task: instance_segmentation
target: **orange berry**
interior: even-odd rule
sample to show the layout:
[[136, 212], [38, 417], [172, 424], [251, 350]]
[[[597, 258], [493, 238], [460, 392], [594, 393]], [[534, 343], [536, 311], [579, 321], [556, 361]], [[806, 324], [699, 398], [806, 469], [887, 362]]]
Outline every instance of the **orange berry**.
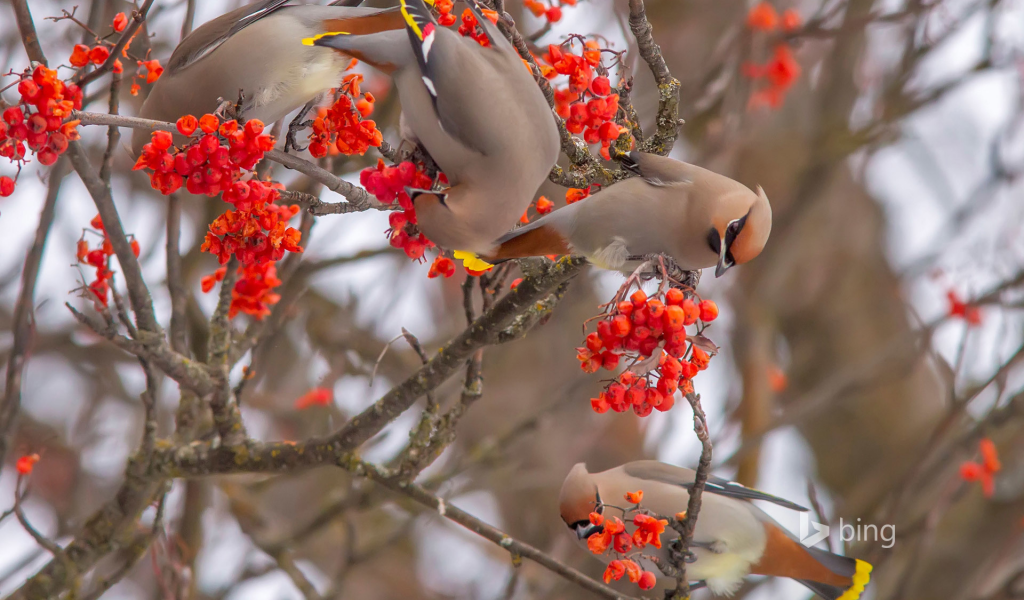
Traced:
[[212, 133], [218, 129], [220, 122], [216, 116], [212, 114], [204, 114], [199, 120], [199, 128], [205, 133]]
[[719, 310], [717, 305], [714, 301], [708, 300], [702, 300], [699, 305], [699, 319], [706, 323], [713, 321], [719, 316]]
[[677, 305], [671, 305], [666, 307], [663, 319], [664, 327], [666, 331], [680, 331], [685, 327], [686, 314], [683, 308]]
[[694, 324], [700, 318], [700, 311], [699, 309], [692, 299], [686, 299], [681, 306], [685, 316], [684, 319], [684, 325], [687, 326]]
[[617, 315], [612, 320], [611, 327], [612, 325], [612, 333], [618, 337], [624, 337], [628, 335], [632, 329], [632, 325], [628, 317], [621, 315]]

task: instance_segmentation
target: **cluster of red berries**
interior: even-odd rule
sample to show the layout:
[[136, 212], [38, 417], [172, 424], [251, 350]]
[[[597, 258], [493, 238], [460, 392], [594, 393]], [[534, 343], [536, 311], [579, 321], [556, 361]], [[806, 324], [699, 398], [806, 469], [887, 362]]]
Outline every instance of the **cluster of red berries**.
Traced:
[[360, 174], [360, 184], [381, 202], [391, 204], [397, 201], [402, 211], [393, 211], [389, 217], [390, 228], [387, 233], [392, 247], [403, 249], [408, 257], [414, 260], [420, 260], [427, 249], [435, 246], [417, 227], [415, 208], [404, 188], [408, 187], [418, 189], [430, 189], [433, 182], [429, 176], [410, 161], [405, 161], [395, 166], [385, 166], [383, 160], [378, 160], [377, 166], [365, 168]]
[[[801, 67], [796, 60], [790, 47], [785, 43], [780, 43], [774, 48], [772, 57], [764, 64], [747, 63], [743, 65], [743, 74], [751, 79], [764, 81], [764, 85], [752, 93], [748, 102], [748, 108], [753, 109], [764, 107], [777, 108], [781, 106], [788, 91], [801, 74]], [[791, 32], [801, 27], [801, 17], [794, 9], [787, 9], [780, 17], [773, 6], [766, 2], [760, 2], [749, 11], [746, 23], [748, 28], [755, 31], [772, 32], [780, 27], [787, 32]]]
[[[23, 73], [17, 87], [21, 102], [3, 111], [0, 123], [0, 155], [18, 164], [25, 162], [26, 148], [35, 153], [40, 164], [48, 166], [56, 162], [59, 155], [66, 151], [70, 141], [80, 139], [77, 129], [78, 121], [65, 121], [75, 109], [81, 109], [83, 94], [76, 84], [66, 84], [58, 78], [56, 71], [41, 65]], [[0, 180], [0, 196], [6, 197], [13, 194], [17, 177], [2, 176]]]
[[549, 0], [549, 5], [539, 0], [524, 0], [524, 7], [528, 9], [536, 17], [544, 17], [551, 23], [558, 22], [562, 17], [562, 6], [575, 6], [578, 0], [558, 0], [557, 5], [554, 0]]
[[273, 261], [269, 263], [245, 265], [239, 269], [240, 275], [232, 292], [232, 298], [229, 308], [229, 318], [234, 318], [240, 311], [260, 320], [271, 314], [270, 307], [280, 301], [280, 295], [272, 291], [283, 283], [277, 276], [276, 265]]
[[271, 263], [281, 259], [286, 251], [301, 253], [301, 233], [295, 228], [288, 226], [288, 221], [300, 211], [297, 205], [288, 206], [276, 204], [280, 193], [269, 184], [256, 180], [245, 182], [235, 182], [223, 195], [224, 201], [233, 204], [237, 210], [228, 210], [211, 223], [202, 247], [203, 251], [216, 255], [221, 264], [226, 264], [233, 254], [245, 266]]
[[[102, 238], [98, 246], [91, 248], [85, 237], [85, 231], [77, 244], [77, 260], [80, 264], [95, 268], [95, 280], [86, 287], [98, 307], [107, 307], [111, 281], [113, 277], [109, 262], [115, 252], [112, 245], [107, 238], [101, 218], [98, 215], [91, 220], [90, 225]], [[133, 236], [129, 236], [132, 250], [137, 258], [140, 253], [140, 246]]]
[[[623, 356], [635, 358], [634, 363], [609, 384], [599, 396], [590, 400], [593, 410], [601, 414], [608, 411], [624, 412], [631, 407], [638, 416], [647, 416], [655, 409], [664, 412], [674, 407], [674, 393], [681, 388], [684, 394], [693, 393], [692, 378], [707, 367], [711, 356], [691, 342], [685, 328], [699, 322], [708, 323], [718, 317], [718, 306], [711, 300], [696, 302], [677, 288], [670, 288], [662, 298], [649, 298], [641, 289], [634, 292], [629, 299], [616, 303], [598, 323], [597, 330], [587, 335], [584, 346], [576, 349], [584, 372], [593, 373], [601, 369], [615, 370]], [[657, 365], [652, 368], [648, 368], [655, 360]], [[638, 374], [633, 368], [645, 370]], [[652, 384], [654, 374], [658, 381]]]
[[[364, 120], [373, 112], [375, 99], [371, 93], [360, 93], [360, 85], [364, 75], [354, 73], [345, 76], [337, 99], [333, 105], [328, 108], [321, 108], [317, 117], [313, 123], [310, 136], [309, 153], [317, 159], [329, 154], [362, 155], [372, 146], [379, 147], [383, 140], [382, 134], [377, 128], [374, 120]], [[352, 68], [358, 62], [353, 60], [345, 70]]]
[[547, 54], [542, 58], [551, 66], [541, 70], [550, 80], [559, 75], [569, 76], [568, 87], [555, 90], [556, 113], [566, 120], [566, 127], [573, 134], [582, 134], [587, 144], [601, 144], [600, 156], [610, 160], [609, 147], [626, 129], [613, 121], [619, 110], [619, 95], [612, 93], [611, 84], [607, 76], [601, 75], [594, 78], [593, 69], [601, 66], [601, 50], [596, 41], [590, 40], [584, 42], [583, 52], [579, 56], [572, 52], [572, 41], [559, 45], [550, 45]]
[[[89, 64], [102, 65], [109, 59], [111, 42], [101, 42], [92, 47], [82, 44], [75, 45], [69, 60], [71, 67], [82, 68]], [[152, 84], [163, 74], [163, 67], [157, 59], [136, 61], [139, 68], [134, 76], [138, 79], [145, 79], [146, 83]], [[128, 18], [123, 12], [115, 15], [112, 24], [113, 31], [120, 33], [124, 31], [128, 23]], [[115, 73], [123, 73], [123, 65], [120, 59], [115, 59], [112, 69]], [[134, 96], [138, 94], [140, 87], [138, 83], [132, 82], [130, 93]], [[122, 51], [122, 56], [127, 57], [130, 41]]]
[[274, 137], [263, 133], [264, 124], [258, 120], [249, 120], [241, 128], [236, 120], [222, 122], [214, 115], [208, 114], [199, 119], [189, 114], [177, 120], [177, 129], [182, 135], [191, 136], [198, 128], [204, 133], [180, 148], [174, 147], [172, 133], [164, 131], [152, 132], [152, 142], [145, 144], [133, 170], [150, 169], [150, 184], [166, 196], [184, 186], [190, 193], [215, 196], [231, 187], [242, 175], [242, 170], [252, 170], [267, 150], [274, 148]]
[[[301, 253], [301, 233], [286, 223], [300, 211], [297, 205], [285, 206], [275, 204], [278, 194], [277, 190], [260, 181], [253, 180], [248, 182], [236, 182], [223, 196], [224, 200], [235, 205], [238, 211], [228, 210], [211, 224], [201, 249], [217, 256], [222, 265], [233, 255], [242, 263], [238, 270], [239, 277], [233, 289], [229, 313], [231, 319], [241, 311], [260, 320], [270, 314], [270, 306], [277, 303], [281, 297], [272, 291], [282, 283], [277, 276], [276, 263], [288, 251]], [[207, 293], [226, 276], [226, 267], [222, 267], [201, 280], [202, 290]]]
[[[241, 311], [260, 320], [271, 313], [269, 307], [280, 299], [272, 290], [281, 284], [274, 263], [282, 258], [285, 252], [302, 252], [300, 232], [287, 224], [300, 210], [297, 205], [287, 206], [276, 204], [279, 194], [271, 185], [258, 180], [240, 181], [244, 171], [251, 171], [275, 142], [273, 137], [264, 133], [264, 123], [251, 119], [241, 126], [234, 120], [223, 122], [211, 113], [199, 118], [191, 115], [182, 116], [176, 123], [178, 133], [190, 137], [198, 130], [203, 133], [180, 148], [173, 147], [172, 133], [159, 131], [153, 133], [152, 141], [144, 146], [134, 169], [150, 168], [151, 185], [166, 195], [184, 187], [191, 193], [212, 196], [222, 193], [223, 200], [235, 206], [215, 219], [210, 225], [201, 249], [216, 256], [221, 264], [226, 264], [233, 255], [240, 261], [240, 277], [233, 290], [229, 314], [232, 318]], [[222, 268], [202, 279], [202, 288], [206, 293], [225, 277], [226, 270]]]
[[640, 506], [643, 496], [642, 490], [625, 494], [625, 499], [634, 506], [623, 510], [623, 518], [628, 520], [628, 516], [632, 515], [633, 534], [626, 533], [626, 524], [617, 517], [605, 517], [597, 512], [590, 513], [589, 518], [592, 525], [601, 526], [601, 530], [588, 537], [587, 544], [590, 551], [597, 555], [603, 555], [611, 548], [619, 557], [609, 562], [603, 577], [605, 583], [627, 576], [630, 582], [637, 583], [640, 588], [646, 590], [652, 589], [656, 583], [656, 576], [653, 572], [643, 571], [639, 565], [633, 558], [643, 557], [641, 550], [650, 545], [656, 548], [662, 548], [661, 536], [669, 522], [651, 515], [648, 511]]

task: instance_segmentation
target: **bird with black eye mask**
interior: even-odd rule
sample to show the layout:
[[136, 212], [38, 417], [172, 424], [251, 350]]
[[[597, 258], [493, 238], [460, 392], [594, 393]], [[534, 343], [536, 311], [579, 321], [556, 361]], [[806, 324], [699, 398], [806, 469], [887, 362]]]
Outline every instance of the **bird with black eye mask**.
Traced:
[[631, 273], [646, 256], [662, 255], [672, 259], [682, 270], [691, 271], [714, 266], [719, 277], [733, 266], [751, 261], [763, 250], [771, 231], [772, 213], [767, 196], [759, 186], [755, 191], [732, 179], [700, 167], [669, 158], [640, 152], [633, 152], [621, 159], [625, 169], [639, 175], [613, 184], [590, 196], [553, 212], [500, 238], [496, 250], [483, 258], [491, 262], [523, 257], [556, 254], [580, 254], [600, 268]]

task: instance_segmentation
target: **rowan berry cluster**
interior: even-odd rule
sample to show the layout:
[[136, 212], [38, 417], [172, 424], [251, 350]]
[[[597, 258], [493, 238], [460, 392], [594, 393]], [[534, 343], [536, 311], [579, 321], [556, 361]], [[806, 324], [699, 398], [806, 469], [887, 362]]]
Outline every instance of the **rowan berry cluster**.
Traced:
[[551, 80], [560, 75], [568, 76], [568, 87], [555, 89], [556, 112], [566, 120], [566, 127], [572, 134], [582, 134], [587, 144], [601, 144], [600, 154], [606, 160], [610, 159], [609, 148], [611, 143], [628, 130], [614, 122], [619, 108], [619, 95], [612, 92], [612, 87], [607, 75], [594, 76], [594, 69], [604, 70], [602, 66], [602, 50], [595, 40], [582, 41], [583, 49], [579, 55], [573, 53], [573, 44], [578, 38], [573, 38], [560, 45], [549, 45], [547, 53], [541, 58], [550, 66], [542, 67], [542, 73]]
[[[169, 132], [159, 131], [153, 133], [152, 141], [144, 146], [134, 169], [151, 169], [151, 185], [166, 195], [178, 190], [183, 184], [190, 193], [212, 196], [222, 193], [223, 200], [235, 206], [215, 219], [210, 226], [200, 250], [214, 254], [223, 265], [233, 256], [240, 260], [239, 278], [234, 287], [229, 312], [230, 318], [242, 311], [260, 320], [271, 313], [269, 307], [280, 299], [272, 290], [281, 284], [274, 263], [282, 258], [286, 252], [302, 252], [300, 232], [287, 224], [299, 211], [298, 205], [287, 206], [276, 204], [280, 194], [272, 185], [258, 180], [241, 181], [243, 170], [250, 171], [274, 145], [274, 137], [264, 133], [264, 123], [254, 119], [240, 126], [236, 120], [222, 122], [214, 115], [208, 114], [198, 119], [190, 114], [177, 120], [177, 131], [190, 138], [198, 130], [203, 133], [180, 148], [173, 147], [173, 137]], [[224, 278], [225, 270], [220, 268], [213, 275], [202, 278], [203, 291], [208, 291]]]
[[624, 412], [630, 408], [639, 416], [645, 417], [655, 409], [664, 412], [673, 408], [675, 392], [681, 389], [685, 395], [693, 392], [692, 379], [697, 373], [706, 369], [710, 358], [708, 353], [693, 343], [698, 337], [688, 336], [686, 327], [700, 323], [697, 334], [719, 315], [717, 305], [711, 300], [696, 301], [677, 288], [670, 288], [664, 293], [650, 299], [642, 290], [635, 291], [629, 298], [610, 306], [608, 312], [599, 319], [596, 331], [587, 335], [583, 346], [577, 349], [577, 357], [584, 372], [593, 373], [601, 369], [615, 370], [624, 357], [633, 362], [597, 397], [590, 400], [594, 412]]
[[603, 555], [611, 549], [617, 557], [609, 562], [604, 573], [603, 579], [605, 583], [620, 579], [624, 576], [644, 590], [652, 589], [656, 583], [656, 575], [652, 572], [643, 570], [638, 562], [643, 556], [642, 550], [648, 545], [661, 549], [661, 536], [669, 522], [652, 515], [640, 505], [643, 497], [642, 490], [625, 494], [625, 498], [632, 506], [628, 508], [622, 508], [623, 518], [605, 517], [601, 513], [593, 512], [589, 515], [591, 524], [601, 529], [588, 536], [587, 545], [589, 550], [596, 555]]
[[[233, 255], [240, 261], [239, 278], [232, 291], [229, 317], [233, 318], [240, 311], [260, 320], [270, 314], [269, 306], [277, 303], [281, 297], [272, 290], [282, 284], [277, 277], [275, 263], [283, 257], [286, 251], [301, 253], [301, 233], [287, 222], [300, 211], [297, 205], [286, 206], [275, 204], [280, 194], [273, 187], [256, 179], [246, 182], [236, 182], [222, 195], [225, 201], [233, 204], [237, 210], [228, 210], [212, 222], [201, 249], [217, 256], [222, 265]], [[219, 270], [214, 275], [218, 281], [223, 279], [224, 273]], [[204, 282], [204, 289], [212, 288], [212, 284]]]
[[578, 0], [548, 0], [548, 5], [539, 0], [524, 0], [523, 4], [534, 16], [546, 18], [551, 24], [560, 21], [563, 15], [562, 11], [562, 7], [567, 6], [575, 6]]
[[[89, 222], [94, 231], [83, 231], [83, 235], [77, 243], [77, 259], [78, 263], [95, 269], [95, 280], [85, 287], [98, 308], [105, 308], [108, 304], [108, 299], [113, 272], [110, 268], [110, 259], [115, 253], [113, 246], [107, 238], [101, 217], [98, 215]], [[99, 244], [92, 249], [85, 237], [86, 233], [93, 233], [101, 237]], [[129, 236], [132, 251], [137, 258], [140, 253], [139, 243], [133, 237]]]
[[204, 135], [192, 139], [180, 148], [174, 147], [172, 133], [164, 131], [153, 132], [152, 141], [144, 146], [132, 170], [149, 169], [151, 186], [166, 196], [185, 186], [190, 193], [215, 196], [226, 190], [242, 176], [242, 170], [252, 170], [266, 152], [274, 147], [274, 137], [263, 133], [264, 125], [258, 120], [250, 120], [240, 127], [236, 120], [222, 122], [212, 113], [197, 119], [189, 114], [177, 120], [177, 129], [183, 135], [191, 137], [198, 127]]
[[[788, 91], [801, 74], [801, 69], [789, 45], [783, 42], [776, 45], [771, 58], [764, 64], [747, 63], [743, 65], [743, 74], [754, 81], [762, 81], [763, 85], [751, 94], [748, 104], [749, 108], [754, 109], [762, 107], [775, 108], [780, 107]], [[794, 9], [788, 9], [779, 16], [774, 7], [766, 2], [760, 2], [751, 9], [747, 17], [747, 27], [753, 31], [772, 32], [781, 27], [783, 31], [791, 32], [801, 27], [801, 17]]]
[[[65, 152], [70, 142], [80, 138], [77, 128], [78, 121], [65, 121], [75, 109], [81, 109], [83, 94], [76, 84], [66, 84], [57, 77], [57, 72], [39, 64], [32, 71], [27, 70], [21, 74], [17, 87], [20, 98], [19, 104], [5, 108], [0, 121], [0, 155], [17, 164], [19, 174], [26, 155], [26, 148], [34, 153], [40, 164], [47, 166], [54, 164], [60, 154]], [[0, 176], [0, 196], [5, 197], [12, 195], [17, 181], [16, 177]]]
[[[92, 47], [82, 44], [75, 45], [69, 60], [70, 65], [77, 68], [82, 68], [89, 64], [100, 65], [104, 64], [110, 56], [111, 42], [102, 41]], [[144, 79], [149, 84], [154, 83], [162, 74], [164, 69], [157, 59], [149, 60], [136, 60], [138, 68], [135, 75], [138, 80]], [[115, 15], [112, 24], [113, 31], [120, 33], [124, 31], [128, 23], [128, 18], [123, 12]], [[123, 73], [123, 65], [120, 59], [115, 59], [112, 66], [113, 73]], [[134, 96], [138, 94], [141, 86], [134, 81], [131, 86], [130, 93]], [[122, 56], [127, 58], [131, 39], [122, 51]]]
[[[355, 72], [345, 76], [334, 104], [328, 108], [321, 108], [317, 117], [313, 123], [310, 136], [309, 153], [317, 159], [329, 154], [362, 155], [371, 147], [379, 147], [383, 140], [382, 133], [377, 129], [375, 121], [366, 119], [373, 111], [375, 99], [369, 92], [361, 93], [360, 86], [364, 76]], [[353, 60], [345, 70], [352, 68], [358, 62]]]
[[404, 188], [430, 189], [433, 183], [430, 177], [411, 161], [406, 161], [394, 166], [385, 166], [383, 160], [378, 160], [377, 166], [364, 169], [360, 174], [360, 184], [381, 202], [391, 204], [397, 201], [401, 210], [392, 212], [389, 218], [390, 227], [387, 233], [392, 247], [403, 249], [408, 257], [414, 260], [420, 260], [427, 249], [435, 245], [417, 228], [415, 208]]

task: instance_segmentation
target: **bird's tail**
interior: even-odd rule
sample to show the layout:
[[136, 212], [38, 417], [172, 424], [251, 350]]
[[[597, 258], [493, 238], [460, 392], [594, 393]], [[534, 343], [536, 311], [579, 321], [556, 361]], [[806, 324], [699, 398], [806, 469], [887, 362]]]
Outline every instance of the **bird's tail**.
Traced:
[[827, 600], [858, 600], [861, 596], [870, 579], [872, 565], [864, 561], [831, 553], [814, 547], [806, 549], [816, 561], [833, 573], [842, 577], [849, 578], [851, 582], [849, 586], [840, 586], [800, 579], [796, 580]]

